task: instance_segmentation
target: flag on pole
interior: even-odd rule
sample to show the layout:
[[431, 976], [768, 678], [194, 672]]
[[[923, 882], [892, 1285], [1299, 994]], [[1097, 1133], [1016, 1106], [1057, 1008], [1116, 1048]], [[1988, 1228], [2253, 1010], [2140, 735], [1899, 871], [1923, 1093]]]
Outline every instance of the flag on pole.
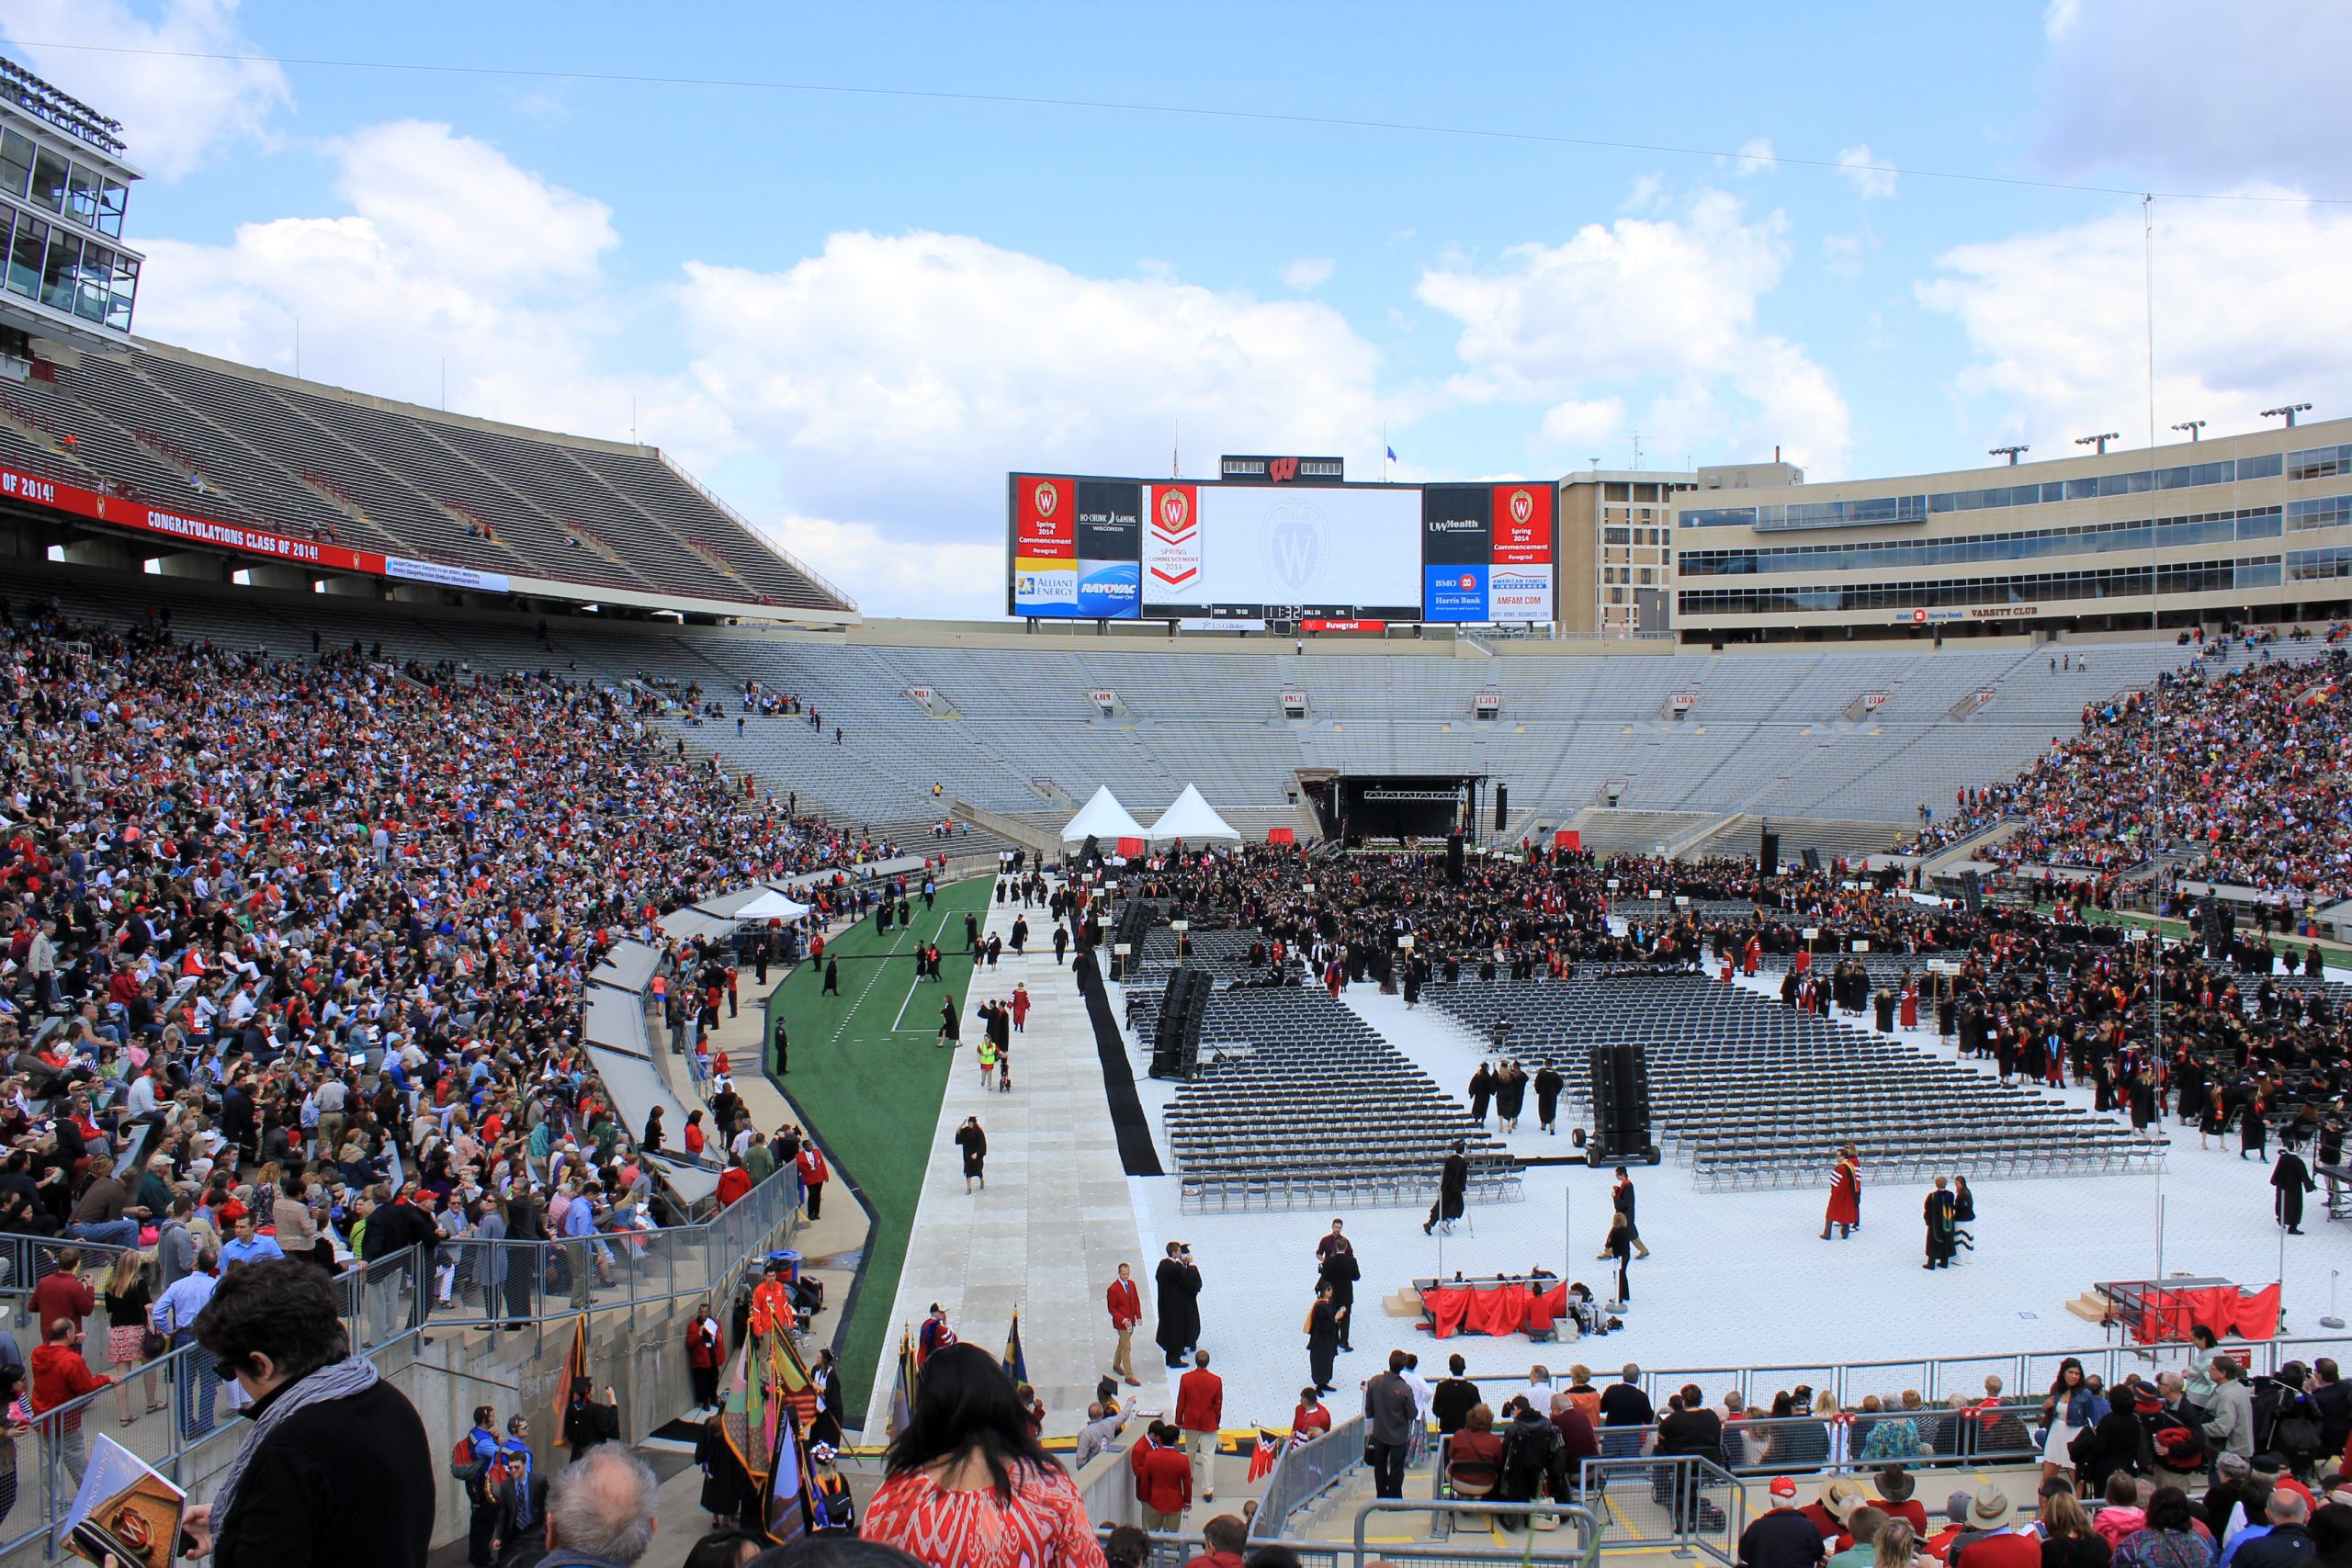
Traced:
[[567, 1356], [564, 1374], [560, 1382], [555, 1416], [557, 1432], [561, 1431], [576, 1381], [590, 1376], [587, 1340], [588, 1317], [584, 1311], [576, 1316], [572, 1341]]
[[1261, 1481], [1272, 1471], [1276, 1458], [1282, 1447], [1282, 1439], [1279, 1434], [1262, 1427], [1258, 1430], [1254, 1448], [1248, 1472], [1247, 1481], [1253, 1483]]
[[764, 1513], [766, 1533], [774, 1542], [784, 1543], [806, 1534], [809, 1529], [808, 1497], [811, 1490], [807, 1473], [805, 1452], [799, 1440], [798, 1425], [787, 1409], [777, 1424], [770, 1468]]
[[1007, 1377], [1016, 1385], [1028, 1382], [1028, 1377], [1020, 1333], [1019, 1314], [1017, 1308], [1012, 1314], [1010, 1330], [1001, 1364]]
[[902, 1338], [886, 1430], [888, 1435], [895, 1436], [910, 1424], [911, 1408], [917, 1395], [920, 1375], [911, 1336], [902, 1329]]
[[1395, 451], [1392, 445], [1385, 448], [1386, 460], [1393, 463], [1400, 460]]

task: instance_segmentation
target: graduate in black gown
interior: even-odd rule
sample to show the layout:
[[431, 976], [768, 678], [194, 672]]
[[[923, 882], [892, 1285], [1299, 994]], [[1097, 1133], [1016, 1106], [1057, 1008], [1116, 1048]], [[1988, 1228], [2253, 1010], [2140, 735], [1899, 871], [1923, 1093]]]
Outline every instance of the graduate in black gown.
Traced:
[[2314, 1189], [2315, 1185], [2301, 1157], [2291, 1147], [2282, 1148], [2270, 1180], [2275, 1191], [2275, 1212], [2277, 1219], [2292, 1235], [2300, 1235], [2305, 1194]]
[[1157, 1320], [1156, 1340], [1162, 1349], [1167, 1366], [1173, 1368], [1185, 1366], [1187, 1355], [1199, 1342], [1200, 1326], [1197, 1299], [1201, 1287], [1201, 1275], [1183, 1245], [1171, 1241], [1155, 1273]]

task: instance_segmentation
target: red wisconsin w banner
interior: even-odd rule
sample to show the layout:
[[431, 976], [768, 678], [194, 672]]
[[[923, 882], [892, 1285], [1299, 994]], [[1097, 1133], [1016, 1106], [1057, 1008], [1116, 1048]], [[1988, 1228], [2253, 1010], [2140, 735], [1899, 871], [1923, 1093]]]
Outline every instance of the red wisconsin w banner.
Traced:
[[1264, 1479], [1272, 1471], [1282, 1445], [1282, 1439], [1278, 1434], [1264, 1428], [1259, 1428], [1247, 1476], [1248, 1483], [1256, 1483]]

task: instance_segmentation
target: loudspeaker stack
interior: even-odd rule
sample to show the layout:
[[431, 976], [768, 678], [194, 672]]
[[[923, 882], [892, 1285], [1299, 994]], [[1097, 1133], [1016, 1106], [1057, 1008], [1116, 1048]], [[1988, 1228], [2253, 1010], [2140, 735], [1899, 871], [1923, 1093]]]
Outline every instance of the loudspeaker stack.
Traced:
[[1208, 970], [1187, 966], [1170, 973], [1154, 1032], [1150, 1076], [1156, 1078], [1190, 1079], [1197, 1075], [1200, 1041], [1213, 983]]
[[1589, 1058], [1595, 1131], [1586, 1154], [1593, 1167], [1639, 1163], [1655, 1165], [1660, 1162], [1660, 1151], [1651, 1138], [1645, 1051], [1641, 1045], [1621, 1043], [1590, 1047]]

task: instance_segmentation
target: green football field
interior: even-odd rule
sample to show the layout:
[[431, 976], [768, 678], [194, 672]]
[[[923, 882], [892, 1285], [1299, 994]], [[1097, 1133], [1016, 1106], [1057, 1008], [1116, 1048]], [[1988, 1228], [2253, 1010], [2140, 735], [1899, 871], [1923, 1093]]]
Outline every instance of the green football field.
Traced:
[[[871, 915], [828, 943], [827, 956], [840, 961], [840, 995], [825, 997], [818, 973], [805, 965], [783, 985], [780, 1012], [790, 1041], [788, 1077], [779, 1081], [843, 1175], [854, 1181], [873, 1211], [875, 1227], [866, 1248], [864, 1279], [842, 1343], [843, 1388], [854, 1412], [871, 1387], [877, 1359], [898, 1334], [889, 1319], [954, 1053], [935, 1048], [942, 1001], [950, 997], [965, 1010], [973, 964], [965, 952], [965, 914], [983, 914], [993, 894], [994, 878], [980, 877], [942, 888], [931, 911], [912, 896], [912, 925], [877, 935]], [[912, 956], [918, 942], [935, 942], [942, 953], [942, 981], [915, 982]]]

